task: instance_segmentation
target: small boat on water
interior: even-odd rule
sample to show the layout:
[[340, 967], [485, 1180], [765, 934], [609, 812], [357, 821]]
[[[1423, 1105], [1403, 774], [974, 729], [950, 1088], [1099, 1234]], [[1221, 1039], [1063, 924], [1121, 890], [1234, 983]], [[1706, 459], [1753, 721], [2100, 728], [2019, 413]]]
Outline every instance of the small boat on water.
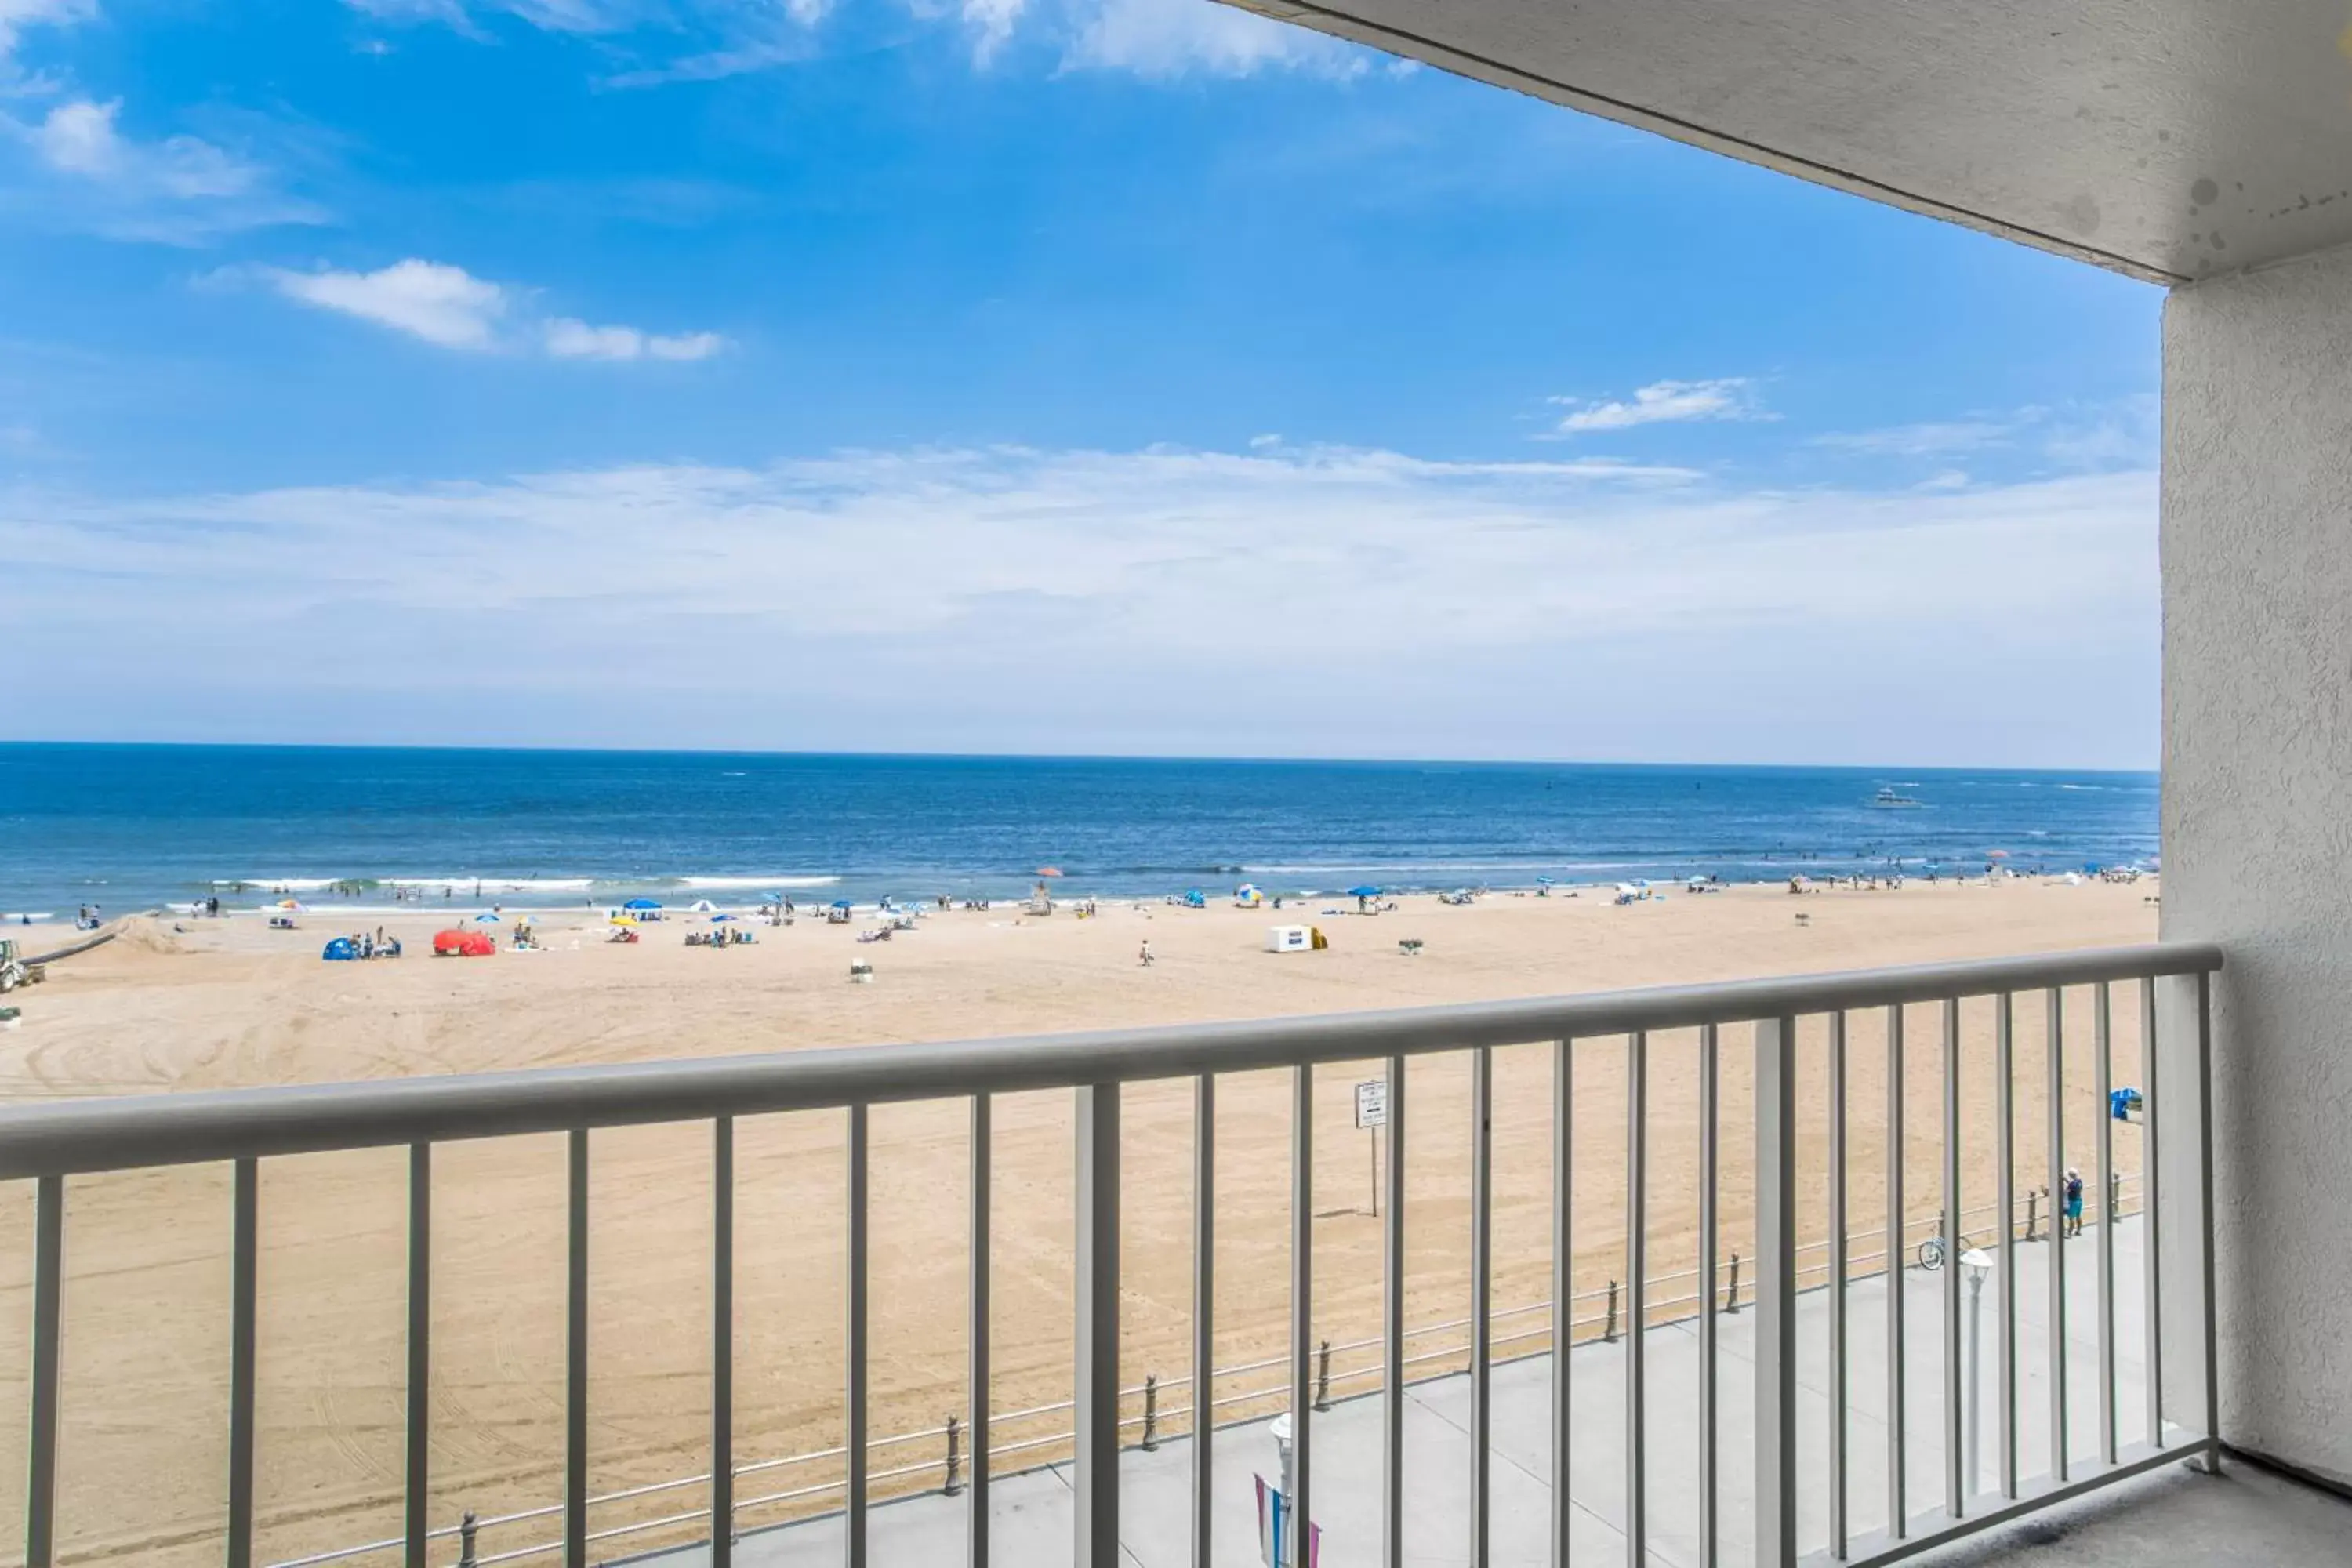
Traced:
[[1901, 794], [1892, 785], [1881, 787], [1870, 804], [1874, 808], [1896, 809], [1922, 807], [1924, 803], [1916, 798]]

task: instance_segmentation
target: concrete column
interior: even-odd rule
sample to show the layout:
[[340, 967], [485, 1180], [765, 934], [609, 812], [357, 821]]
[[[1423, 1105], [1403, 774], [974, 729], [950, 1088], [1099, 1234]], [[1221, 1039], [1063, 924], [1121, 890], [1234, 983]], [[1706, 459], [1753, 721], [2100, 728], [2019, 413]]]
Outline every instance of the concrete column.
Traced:
[[2166, 307], [2162, 531], [2165, 688], [2163, 930], [2168, 936], [2224, 943], [2229, 963], [2213, 994], [2221, 1434], [2227, 1441], [2342, 1481], [2352, 1476], [2352, 251], [2340, 250], [2177, 289]]

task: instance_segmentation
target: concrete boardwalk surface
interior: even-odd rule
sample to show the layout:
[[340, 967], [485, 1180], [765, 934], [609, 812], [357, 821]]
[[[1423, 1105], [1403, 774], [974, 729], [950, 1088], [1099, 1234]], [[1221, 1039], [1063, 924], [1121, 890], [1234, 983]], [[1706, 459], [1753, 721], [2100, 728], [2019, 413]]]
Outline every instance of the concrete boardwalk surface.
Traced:
[[[1700, 1342], [1696, 1321], [1654, 1328], [1647, 1334], [1646, 1538], [1651, 1563], [1697, 1568]], [[1499, 1364], [1493, 1373], [1491, 1561], [1509, 1568], [1540, 1568], [1549, 1563], [1549, 1356]], [[1466, 1564], [1469, 1490], [1468, 1378], [1456, 1374], [1411, 1385], [1405, 1404], [1405, 1561], [1418, 1568]], [[1582, 1563], [1626, 1562], [1625, 1358], [1622, 1342], [1583, 1344], [1571, 1353], [1573, 1559]], [[1379, 1562], [1380, 1403], [1376, 1396], [1345, 1400], [1315, 1418], [1314, 1514], [1323, 1531], [1321, 1568], [1370, 1568]], [[1886, 1286], [1883, 1277], [1849, 1287], [1848, 1529], [1854, 1538], [1884, 1528], [1889, 1498]], [[1905, 1271], [1906, 1510], [1913, 1516], [1941, 1506], [1945, 1492], [1942, 1273]], [[1753, 1310], [1718, 1317], [1719, 1538], [1725, 1564], [1753, 1559]], [[1189, 1562], [1191, 1443], [1180, 1438], [1121, 1456], [1121, 1540], [1134, 1568], [1185, 1568]], [[1013, 1568], [1065, 1568], [1073, 1562], [1074, 1507], [1067, 1465], [999, 1478], [992, 1488], [992, 1561]], [[1828, 1295], [1816, 1289], [1799, 1298], [1801, 1547], [1811, 1552], [1830, 1542]], [[2048, 1242], [2017, 1245], [2019, 1472], [2029, 1479], [2050, 1470]], [[2095, 1468], [2098, 1437], [2097, 1230], [2067, 1243], [2068, 1448], [2078, 1476]], [[1215, 1563], [1222, 1568], [1260, 1565], [1253, 1476], [1276, 1477], [1277, 1458], [1265, 1421], [1219, 1429], [1215, 1444]], [[933, 1493], [874, 1507], [868, 1517], [869, 1562], [877, 1568], [944, 1568], [965, 1558], [966, 1500]], [[2116, 1229], [2116, 1384], [2121, 1441], [2145, 1440], [2147, 1420], [2143, 1364], [2144, 1302], [2138, 1221], [2126, 1219]], [[843, 1521], [835, 1515], [742, 1535], [734, 1560], [744, 1568], [834, 1568], [843, 1561]], [[1999, 1489], [1998, 1280], [1985, 1287], [1980, 1489]], [[709, 1559], [707, 1546], [657, 1555], [664, 1568], [689, 1568]]]

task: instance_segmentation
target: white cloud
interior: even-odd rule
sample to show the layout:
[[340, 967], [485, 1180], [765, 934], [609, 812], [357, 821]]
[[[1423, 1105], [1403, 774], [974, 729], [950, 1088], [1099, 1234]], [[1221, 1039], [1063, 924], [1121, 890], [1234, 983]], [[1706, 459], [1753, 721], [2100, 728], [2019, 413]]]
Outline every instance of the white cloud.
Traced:
[[[974, 66], [992, 67], [1016, 40], [1026, 39], [1066, 70], [1121, 70], [1156, 80], [1201, 76], [1244, 77], [1276, 70], [1349, 80], [1381, 64], [1401, 68], [1375, 52], [1313, 30], [1209, 0], [900, 0], [914, 22], [958, 26], [969, 39]], [[487, 41], [477, 15], [502, 13], [545, 30], [616, 39], [641, 33], [649, 47], [604, 79], [606, 86], [635, 88], [718, 79], [780, 67], [809, 58], [820, 28], [839, 9], [833, 0], [687, 0], [663, 6], [647, 0], [345, 0], [352, 7], [381, 22], [412, 25], [438, 23]], [[679, 38], [696, 39], [698, 47], [680, 52]]]
[[198, 136], [180, 133], [145, 142], [123, 132], [121, 101], [74, 98], [53, 105], [39, 120], [24, 122], [0, 113], [0, 149], [13, 142], [26, 154], [9, 180], [0, 181], [0, 209], [19, 212], [27, 222], [119, 238], [185, 245], [205, 244], [225, 234], [259, 226], [319, 222], [325, 216], [315, 205], [278, 192], [271, 170], [255, 159]]
[[0, 80], [5, 80], [10, 69], [10, 59], [25, 29], [37, 26], [65, 26], [90, 19], [98, 14], [94, 0], [0, 0]]
[[976, 63], [987, 65], [1012, 37], [1026, 8], [1026, 0], [961, 0], [960, 16], [973, 37], [973, 51]]
[[139, 143], [124, 138], [117, 127], [121, 100], [103, 103], [79, 100], [56, 106], [31, 133], [36, 151], [49, 168], [136, 194], [143, 193], [184, 202], [247, 195], [261, 183], [261, 170], [201, 138], [178, 134], [152, 143]]
[[1094, 0], [1075, 14], [1064, 57], [1066, 67], [1127, 70], [1147, 78], [1175, 78], [1192, 75], [1243, 77], [1271, 69], [1343, 79], [1361, 76], [1378, 56], [1340, 39], [1211, 0]]
[[688, 361], [708, 358], [727, 346], [724, 338], [708, 331], [666, 336], [623, 325], [596, 326], [571, 317], [537, 318], [530, 308], [530, 292], [475, 277], [461, 267], [410, 258], [372, 272], [261, 268], [257, 275], [287, 297], [310, 306], [348, 314], [440, 346], [468, 351], [537, 349], [557, 358], [626, 361], [644, 359]]
[[460, 268], [410, 258], [371, 273], [329, 270], [305, 272], [270, 268], [263, 274], [282, 294], [303, 303], [352, 315], [446, 347], [485, 350], [494, 345], [496, 326], [509, 308], [508, 291], [500, 286], [475, 279]]
[[[2146, 471], [1941, 492], [1731, 491], [1683, 471], [1601, 463], [1452, 461], [1384, 450], [1310, 447], [1260, 451], [950, 449], [847, 452], [753, 468], [639, 465], [436, 485], [327, 487], [116, 504], [0, 496], [0, 556], [23, 564], [23, 691], [70, 691], [22, 725], [118, 723], [221, 734], [603, 743], [1763, 759], [2145, 762], [2154, 747], [2157, 644], [2154, 475]], [[189, 602], [206, 605], [203, 639], [178, 637]], [[438, 651], [488, 641], [497, 651], [474, 665]]]
[[674, 335], [651, 334], [626, 326], [595, 326], [572, 318], [554, 318], [545, 324], [544, 340], [547, 352], [558, 357], [628, 361], [646, 357], [675, 361], [692, 361], [711, 357], [726, 345], [719, 334], [705, 332]]
[[1924, 422], [1859, 432], [1826, 434], [1811, 438], [1811, 445], [1867, 454], [1905, 457], [1931, 457], [1975, 451], [2008, 444], [2016, 430], [2014, 422], [1983, 419]]
[[1737, 419], [1756, 416], [1746, 377], [1694, 381], [1659, 381], [1636, 389], [1631, 400], [1591, 403], [1565, 397], [1551, 400], [1573, 409], [1558, 422], [1558, 432], [1567, 434], [1623, 429], [1653, 423]]
[[1808, 445], [1868, 456], [1937, 459], [1980, 452], [2005, 452], [2030, 463], [2034, 458], [2058, 471], [2098, 472], [2151, 467], [2156, 461], [2159, 416], [2155, 395], [2142, 395], [2101, 403], [2023, 406], [2005, 414], [1979, 415], [1958, 420], [1921, 422], [1858, 432], [1824, 434], [1811, 438]]

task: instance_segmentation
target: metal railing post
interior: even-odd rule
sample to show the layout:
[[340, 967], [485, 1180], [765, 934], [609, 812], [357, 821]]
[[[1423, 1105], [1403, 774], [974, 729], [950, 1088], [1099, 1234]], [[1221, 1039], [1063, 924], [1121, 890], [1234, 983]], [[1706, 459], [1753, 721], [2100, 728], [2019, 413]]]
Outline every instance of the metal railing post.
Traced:
[[1795, 1019], [1785, 1016], [1756, 1025], [1754, 1080], [1758, 1295], [1756, 1305], [1754, 1437], [1756, 1568], [1792, 1568], [1797, 1561], [1797, 1444]]
[[1119, 1568], [1118, 1461], [1119, 1421], [1118, 1321], [1120, 1162], [1120, 1088], [1116, 1083], [1087, 1086], [1076, 1090], [1075, 1459], [1075, 1568]]
[[576, 1127], [568, 1137], [568, 1205], [566, 1367], [563, 1528], [564, 1568], [588, 1568], [587, 1510], [590, 1429], [588, 1420], [589, 1350], [590, 1131]]
[[[404, 1539], [405, 1568], [427, 1568], [429, 1552], [431, 1254], [431, 1144], [419, 1142], [409, 1146], [409, 1220], [407, 1252], [405, 1442], [404, 1470]], [[727, 1568], [723, 1560], [714, 1563], [714, 1568]]]
[[2151, 1171], [2160, 1173], [2160, 1201], [2150, 1205], [2147, 1224], [2162, 1242], [2158, 1285], [2163, 1300], [2159, 1349], [2162, 1415], [2197, 1439], [2182, 1452], [2208, 1470], [2219, 1468], [2211, 1146], [2210, 1014], [2210, 977], [2201, 973], [2176, 977], [2164, 987], [2154, 1047], [2163, 1092], [2147, 1105], [2148, 1126], [2161, 1122], [2161, 1144], [2151, 1139]]
[[1139, 1447], [1146, 1452], [1155, 1452], [1158, 1448], [1158, 1420], [1159, 1385], [1156, 1373], [1147, 1373], [1143, 1388], [1142, 1434]]
[[[1315, 1068], [1303, 1062], [1292, 1068], [1291, 1247], [1292, 1289], [1291, 1294], [1289, 1415], [1291, 1426], [1287, 1562], [1298, 1568], [1307, 1568], [1314, 1559], [1311, 1486], [1314, 1424], [1309, 1396], [1309, 1363], [1313, 1317], [1313, 1115]], [[1099, 1564], [1081, 1563], [1077, 1568], [1118, 1568], [1115, 1556], [1106, 1556]]]
[[1316, 1388], [1313, 1407], [1318, 1411], [1328, 1411], [1330, 1407], [1329, 1393], [1331, 1373], [1332, 1344], [1328, 1338], [1322, 1338], [1318, 1344]]
[[870, 1122], [869, 1107], [860, 1102], [846, 1108], [845, 1133], [845, 1319], [844, 1341], [845, 1384], [843, 1511], [844, 1568], [866, 1568], [868, 1549], [867, 1515], [869, 1459], [868, 1424]]
[[31, 1337], [32, 1341], [26, 1505], [26, 1556], [28, 1568], [52, 1568], [58, 1415], [61, 1288], [65, 1191], [63, 1176], [49, 1173], [37, 1180]]
[[1191, 1568], [1213, 1568], [1214, 1394], [1215, 1077], [1204, 1073], [1195, 1080], [1192, 1190], [1193, 1256], [1191, 1394]]
[[1739, 1298], [1741, 1255], [1735, 1250], [1729, 1256], [1727, 1275], [1727, 1298], [1723, 1310], [1728, 1315], [1736, 1315], [1740, 1310]]
[[256, 1373], [258, 1238], [257, 1161], [248, 1157], [235, 1163], [232, 1204], [230, 1420], [227, 1486], [227, 1527], [224, 1555], [226, 1568], [251, 1568], [255, 1497]]
[[[1555, 1041], [1552, 1115], [1552, 1299], [1550, 1308], [1550, 1421], [1551, 1453], [1549, 1520], [1549, 1568], [1569, 1568], [1575, 1509], [1571, 1492], [1572, 1412], [1570, 1363], [1574, 1330], [1573, 1290], [1573, 1038]], [[1391, 1478], [1401, 1471], [1401, 1420], [1392, 1416]], [[1402, 1543], [1391, 1545], [1384, 1568], [1402, 1568]], [[1392, 1543], [1401, 1541], [1401, 1510], [1391, 1500]]]
[[1700, 1056], [1698, 1326], [1699, 1335], [1698, 1568], [1715, 1568], [1719, 1549], [1718, 1396], [1719, 1351], [1716, 1303], [1717, 1253], [1719, 1237], [1719, 1034], [1717, 1026], [1706, 1025], [1700, 1031]]
[[476, 1514], [469, 1510], [463, 1514], [459, 1527], [460, 1552], [457, 1568], [477, 1568], [478, 1561], [477, 1541], [478, 1526]]
[[974, 1094], [970, 1110], [968, 1218], [969, 1240], [967, 1417], [971, 1455], [966, 1510], [967, 1568], [989, 1568], [990, 1531], [992, 1339], [992, 1099], [989, 1094]]
[[960, 1472], [961, 1461], [960, 1444], [961, 1435], [960, 1417], [951, 1412], [947, 1418], [945, 1427], [946, 1450], [945, 1475], [942, 1495], [951, 1497], [960, 1495], [963, 1489]]
[[[710, 1352], [711, 1366], [710, 1568], [730, 1568], [732, 1561], [733, 1481], [734, 1198], [734, 1131], [732, 1118], [723, 1116], [713, 1119], [712, 1151], [712, 1205]], [[413, 1568], [425, 1568], [421, 1559]]]
[[1608, 1280], [1603, 1338], [1604, 1342], [1613, 1342], [1617, 1337], [1618, 1307], [1620, 1285], [1618, 1280], [1612, 1279]]

